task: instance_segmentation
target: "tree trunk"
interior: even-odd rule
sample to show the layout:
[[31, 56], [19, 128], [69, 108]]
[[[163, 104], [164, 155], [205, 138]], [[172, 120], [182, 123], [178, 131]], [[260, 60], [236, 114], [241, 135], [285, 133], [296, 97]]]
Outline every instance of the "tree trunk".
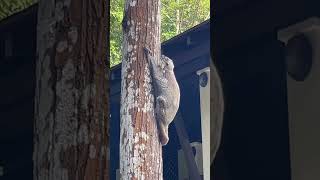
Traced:
[[108, 0], [66, 0], [62, 1], [56, 0], [40, 0], [38, 10], [37, 58], [36, 67], [35, 119], [34, 126], [34, 152], [33, 156], [34, 168], [34, 180], [58, 180], [62, 179], [75, 180], [83, 179], [94, 180], [109, 179], [108, 164], [109, 159], [108, 152], [109, 136], [108, 132], [109, 110], [108, 104], [109, 92], [108, 82], [109, 76], [109, 69], [108, 60], [106, 63], [107, 47], [108, 11], [107, 6]]
[[121, 179], [142, 179], [162, 180], [162, 146], [159, 140], [157, 127], [154, 115], [154, 97], [152, 91], [149, 67], [143, 49], [145, 47], [149, 48], [153, 53], [153, 57], [158, 57], [154, 60], [159, 61], [160, 55], [160, 0], [142, 0], [138, 1], [132, 0], [126, 0], [125, 7], [125, 17], [123, 22], [124, 32], [122, 70], [121, 97], [121, 102], [120, 143], [120, 169]]
[[[178, 7], [176, 10], [176, 35], [180, 34], [181, 30], [181, 23], [180, 14], [180, 10]], [[179, 4], [180, 0], [176, 0], [176, 3]]]

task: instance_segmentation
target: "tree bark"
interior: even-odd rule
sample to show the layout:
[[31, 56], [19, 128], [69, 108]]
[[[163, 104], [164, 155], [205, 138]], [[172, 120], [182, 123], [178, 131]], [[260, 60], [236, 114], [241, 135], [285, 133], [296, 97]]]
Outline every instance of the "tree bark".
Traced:
[[159, 140], [157, 127], [154, 115], [154, 97], [152, 93], [151, 81], [149, 67], [143, 50], [144, 46], [148, 48], [152, 51], [156, 61], [159, 61], [160, 55], [160, 0], [126, 0], [125, 7], [124, 29], [122, 71], [121, 94], [121, 102], [120, 141], [120, 169], [121, 179], [127, 180], [128, 179], [142, 179], [162, 180], [162, 146]]
[[109, 160], [108, 153], [109, 136], [108, 132], [109, 110], [108, 104], [109, 92], [108, 82], [109, 76], [109, 68], [107, 56], [108, 11], [107, 6], [108, 0], [40, 0], [38, 10], [37, 54], [36, 71], [35, 113], [34, 130], [34, 152], [33, 156], [34, 168], [34, 180], [47, 180], [72, 179], [76, 180], [83, 179], [94, 180], [109, 179], [108, 165]]

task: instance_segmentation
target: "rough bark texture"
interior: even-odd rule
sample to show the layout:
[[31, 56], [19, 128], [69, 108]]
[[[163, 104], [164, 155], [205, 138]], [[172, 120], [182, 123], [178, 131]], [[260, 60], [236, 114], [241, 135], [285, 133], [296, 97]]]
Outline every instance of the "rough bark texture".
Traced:
[[124, 36], [123, 49], [122, 72], [121, 95], [121, 111], [120, 134], [120, 169], [121, 179], [125, 180], [130, 179], [149, 180], [162, 180], [162, 147], [159, 140], [157, 127], [154, 115], [154, 97], [152, 93], [152, 89], [150, 76], [150, 72], [145, 55], [142, 48], [147, 47], [153, 52], [153, 56], [158, 58], [154, 60], [159, 61], [160, 55], [160, 0], [126, 0], [125, 7], [126, 17], [124, 21]]
[[109, 69], [107, 58], [107, 21], [107, 0], [40, 0], [38, 14], [37, 56], [36, 69], [35, 117], [34, 126], [34, 152], [33, 156], [34, 166], [34, 180], [78, 180], [83, 179], [94, 180], [109, 179], [109, 153], [109, 140], [108, 127], [109, 113], [108, 100], [109, 89], [108, 85]]
[[217, 69], [214, 63], [210, 60], [211, 75], [210, 80], [211, 80], [210, 85], [211, 83], [210, 95], [211, 93], [210, 100], [210, 120], [211, 118], [210, 127], [210, 158], [211, 164], [212, 164], [220, 145], [221, 138], [223, 125], [224, 109], [224, 98], [221, 80]]

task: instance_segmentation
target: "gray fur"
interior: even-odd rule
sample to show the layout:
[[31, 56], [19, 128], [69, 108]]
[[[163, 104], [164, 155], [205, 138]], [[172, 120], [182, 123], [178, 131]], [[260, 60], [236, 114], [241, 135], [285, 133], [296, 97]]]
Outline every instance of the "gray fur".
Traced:
[[156, 62], [154, 58], [153, 58], [149, 49], [145, 48], [144, 51], [146, 55], [150, 68], [151, 75], [153, 86], [155, 101], [155, 117], [157, 122], [159, 133], [160, 142], [163, 146], [167, 144], [169, 140], [168, 131], [168, 126], [173, 120], [178, 110], [180, 101], [180, 90], [173, 70], [174, 66], [173, 61], [169, 58], [161, 54], [160, 62]]

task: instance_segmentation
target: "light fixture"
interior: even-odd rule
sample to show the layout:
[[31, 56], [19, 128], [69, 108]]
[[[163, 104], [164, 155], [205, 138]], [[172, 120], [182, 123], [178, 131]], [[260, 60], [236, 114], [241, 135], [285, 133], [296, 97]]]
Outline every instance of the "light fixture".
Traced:
[[312, 46], [310, 42], [307, 37], [303, 34], [300, 34], [296, 35], [290, 39], [288, 41], [285, 48], [285, 56], [287, 71], [290, 77], [295, 80], [298, 81], [304, 81], [308, 76], [311, 70], [312, 64]]

